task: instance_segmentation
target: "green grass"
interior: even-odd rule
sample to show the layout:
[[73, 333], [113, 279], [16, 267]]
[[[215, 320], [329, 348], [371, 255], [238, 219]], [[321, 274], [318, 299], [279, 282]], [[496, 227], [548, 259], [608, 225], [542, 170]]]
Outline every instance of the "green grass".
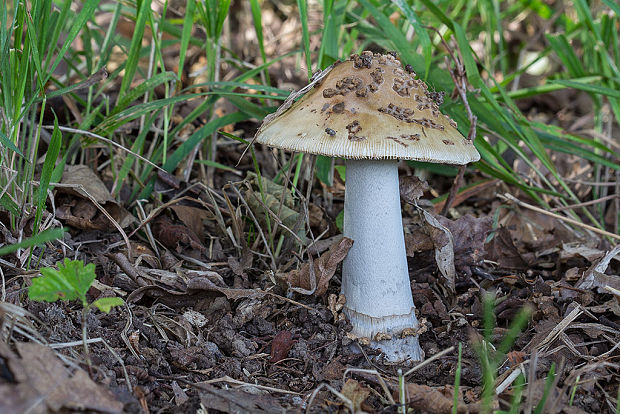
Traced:
[[[498, 369], [504, 361], [508, 352], [513, 345], [517, 337], [528, 323], [532, 310], [528, 307], [522, 308], [515, 317], [510, 326], [507, 333], [498, 344], [494, 344], [493, 337], [493, 330], [496, 325], [494, 312], [495, 306], [495, 296], [488, 294], [483, 297], [482, 339], [479, 343], [474, 343], [474, 348], [478, 356], [482, 370], [483, 389], [481, 399], [481, 412], [491, 412], [495, 395], [495, 382]], [[513, 402], [518, 405], [520, 401]]]
[[[199, 146], [204, 150], [208, 183], [217, 168], [217, 130], [225, 124], [260, 118], [274, 109], [273, 99], [286, 97], [286, 92], [271, 87], [268, 67], [282, 57], [266, 55], [260, 0], [250, 1], [250, 10], [258, 44], [255, 53], [261, 64], [253, 68], [238, 64], [237, 56], [229, 49], [224, 30], [230, 10], [230, 1], [188, 2], [183, 17], [177, 18], [154, 12], [150, 1], [103, 4], [90, 0], [75, 14], [69, 1], [53, 3], [49, 0], [31, 4], [16, 0], [0, 10], [0, 46], [2, 121], [0, 128], [0, 156], [7, 169], [0, 174], [0, 184], [7, 189], [0, 198], [1, 207], [15, 214], [24, 206], [42, 210], [50, 181], [42, 175], [40, 188], [33, 192], [29, 184], [35, 176], [34, 163], [46, 149], [39, 134], [46, 98], [66, 94], [83, 106], [80, 122], [71, 126], [117, 141], [119, 128], [137, 119], [142, 127], [139, 137], [124, 143], [132, 152], [120, 152], [109, 146], [116, 195], [132, 171], [137, 179], [129, 181], [134, 198], [149, 198], [153, 187], [153, 167], [131, 154], [137, 154], [172, 172]], [[305, 0], [297, 0], [301, 28], [298, 52], [308, 76], [338, 59], [372, 46], [397, 51], [404, 63], [409, 63], [432, 88], [450, 93], [455, 87], [443, 62], [447, 55], [441, 40], [447, 41], [462, 60], [472, 89], [467, 99], [478, 120], [476, 145], [483, 159], [471, 168], [519, 188], [544, 207], [575, 204], [581, 201], [557, 170], [550, 155], [557, 151], [590, 160], [599, 179], [619, 169], [619, 151], [600, 138], [606, 134], [602, 108], [609, 108], [616, 122], [620, 117], [620, 54], [618, 50], [619, 7], [609, 0], [600, 6], [605, 13], [593, 12], [583, 0], [570, 4], [564, 12], [540, 2], [495, 1], [457, 2], [421, 0], [406, 2], [326, 0], [322, 2], [323, 23], [317, 32], [310, 32], [308, 4]], [[582, 136], [528, 119], [517, 109], [517, 100], [565, 88], [581, 90], [593, 101], [596, 135]], [[527, 43], [508, 48], [504, 35], [507, 23], [522, 15], [548, 22], [549, 28], [540, 38], [545, 45], [527, 65], [518, 65], [521, 54], [529, 50]], [[61, 162], [77, 162], [96, 140], [78, 135], [55, 132], [47, 166], [53, 164], [58, 175], [63, 167], [53, 156], [57, 147]], [[206, 83], [184, 90], [181, 77], [190, 46], [201, 46], [207, 59]], [[539, 87], [521, 87], [514, 83], [531, 65], [545, 57], [559, 63]], [[114, 48], [127, 56], [105, 81], [87, 85], [87, 96], [76, 94], [71, 76], [86, 81], [108, 64]], [[604, 210], [600, 205], [566, 213], [602, 229]], [[466, 133], [469, 126], [462, 101], [448, 101], [442, 108], [459, 123], [461, 132]], [[177, 104], [194, 98], [202, 101], [179, 125], [170, 122]], [[185, 126], [202, 116], [208, 122], [179, 147], [175, 138]], [[317, 156], [315, 175], [322, 181], [331, 185], [333, 161]], [[504, 158], [510, 152], [533, 170], [534, 180], [523, 178]], [[213, 116], [214, 104], [223, 96], [239, 110], [222, 119]], [[241, 72], [231, 83], [221, 82], [218, 61], [236, 65]], [[121, 17], [130, 19], [135, 26], [130, 40], [118, 34], [116, 28]], [[175, 47], [179, 53], [178, 68], [165, 68], [164, 50]], [[104, 10], [112, 14], [109, 26], [99, 27], [93, 17]], [[120, 84], [114, 101], [104, 92], [113, 81]], [[481, 57], [470, 46], [472, 39], [483, 44]], [[80, 53], [71, 48], [75, 39], [87, 46]], [[311, 36], [320, 36], [320, 47], [311, 50]], [[301, 163], [299, 157], [294, 182], [298, 185]], [[593, 197], [604, 196], [605, 189], [594, 188]], [[235, 91], [246, 86], [255, 92], [244, 94]], [[205, 42], [197, 37], [197, 27], [207, 36]], [[433, 167], [443, 173], [454, 174], [450, 168]], [[165, 89], [162, 98], [155, 95], [155, 88]], [[162, 131], [154, 135], [148, 131], [155, 127]], [[57, 71], [63, 61], [63, 74]], [[199, 93], [198, 87], [210, 89]]]

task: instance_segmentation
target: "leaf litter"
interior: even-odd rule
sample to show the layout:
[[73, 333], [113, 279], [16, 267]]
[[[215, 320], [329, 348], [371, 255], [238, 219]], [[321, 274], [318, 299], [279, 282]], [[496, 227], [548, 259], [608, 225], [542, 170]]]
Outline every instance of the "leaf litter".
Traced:
[[[179, 261], [170, 270], [158, 269], [159, 261], [94, 261], [119, 275], [99, 281], [125, 293], [132, 313], [117, 309], [88, 326], [92, 336], [103, 336], [123, 357], [131, 383], [143, 390], [127, 396], [117, 362], [95, 344], [90, 346], [99, 364], [108, 364], [116, 376], [106, 381], [112, 394], [103, 394], [130, 412], [139, 406], [166, 407], [169, 400], [181, 411], [201, 401], [204, 406], [222, 412], [269, 412], [303, 406], [323, 380], [348, 400], [333, 400], [320, 389], [310, 408], [318, 413], [328, 406], [353, 404], [354, 410], [375, 411], [386, 403], [376, 382], [363, 375], [343, 382], [342, 375], [346, 367], [382, 367], [380, 374], [394, 393], [395, 368], [375, 362], [369, 366], [365, 357], [374, 353], [370, 348], [359, 354], [357, 345], [347, 337], [347, 324], [340, 311], [345, 299], [338, 291], [338, 267], [354, 241], [344, 238], [330, 239], [318, 257], [303, 259], [298, 270], [272, 274], [255, 254], [241, 254], [230, 244], [227, 262], [206, 261], [205, 250], [197, 249], [196, 262]], [[461, 340], [465, 347], [457, 412], [478, 412], [481, 382], [476, 357], [468, 344], [470, 335], [480, 326], [480, 292], [492, 289], [498, 294], [496, 335], [501, 335], [517, 308], [529, 302], [535, 309], [530, 331], [518, 338], [513, 353], [507, 356], [511, 363], [498, 379], [498, 383], [510, 380], [514, 371], [544, 376], [552, 362], [563, 363], [562, 378], [567, 378], [585, 364], [609, 364], [583, 373], [579, 383], [589, 379], [599, 386], [579, 388], [575, 398], [586, 413], [606, 406], [587, 397], [588, 393], [604, 392], [613, 396], [613, 389], [605, 388], [618, 374], [612, 358], [618, 354], [618, 298], [609, 289], [617, 289], [618, 247], [602, 250], [575, 242], [559, 244], [557, 248], [531, 252], [531, 242], [521, 243], [507, 227], [493, 228], [491, 217], [465, 216], [452, 220], [421, 211], [418, 225], [408, 224], [407, 248], [416, 275], [411, 281], [424, 330], [419, 341], [429, 357]], [[412, 373], [407, 382], [408, 407], [438, 413], [451, 412], [455, 360], [448, 355]], [[452, 252], [445, 261], [454, 265], [453, 296], [442, 296], [436, 288], [451, 286], [436, 261], [448, 247]], [[39, 391], [34, 383], [27, 388], [18, 381], [3, 385], [26, 402]], [[27, 305], [42, 321], [41, 329], [53, 321], [41, 305], [33, 302]], [[570, 384], [559, 382], [554, 391], [560, 405], [566, 406]], [[74, 394], [69, 393], [59, 400], [51, 400], [52, 407], [72, 407]], [[95, 390], [81, 402], [103, 413]], [[556, 267], [539, 266], [523, 258], [536, 256], [554, 262]], [[192, 249], [191, 243], [177, 243], [168, 246], [172, 254]], [[76, 340], [75, 331], [56, 332], [56, 340]], [[221, 388], [221, 377], [240, 381], [231, 389]], [[129, 275], [129, 284], [116, 284], [120, 274]], [[185, 222], [167, 218], [169, 225], [186, 226]], [[534, 401], [541, 400], [537, 390], [527, 397]], [[64, 307], [61, 312], [76, 313], [78, 308]], [[200, 216], [209, 232], [210, 219]], [[120, 339], [126, 335], [133, 352]], [[162, 380], [170, 386], [156, 390]], [[500, 401], [510, 388], [503, 386]], [[290, 391], [298, 394], [279, 393], [275, 390]], [[9, 282], [9, 293], [17, 286]], [[18, 375], [11, 364], [8, 371]]]
[[[207, 196], [203, 202], [212, 205], [208, 214], [196, 210], [204, 207], [179, 208], [150, 219], [160, 255], [134, 240], [131, 261], [122, 251], [92, 242], [82, 249], [84, 257], [97, 264], [98, 284], [87, 293], [92, 297], [121, 294], [129, 305], [128, 309], [112, 309], [110, 315], [89, 315], [89, 337], [102, 336], [122, 358], [133, 392], [127, 393], [124, 372], [104, 346], [90, 344], [96, 366], [106, 367], [108, 374], [95, 374], [95, 381], [105, 383], [111, 394], [92, 392], [81, 402], [97, 412], [121, 405], [124, 412], [136, 412], [142, 407], [184, 411], [200, 405], [221, 412], [276, 412], [307, 407], [314, 412], [349, 406], [372, 413], [391, 405], [376, 378], [353, 373], [355, 379], [343, 380], [343, 374], [348, 367], [373, 368], [393, 393], [397, 368], [372, 358], [376, 352], [348, 338], [348, 325], [341, 311], [346, 298], [339, 294], [339, 265], [354, 242], [333, 233], [279, 262], [275, 273], [264, 255], [256, 254], [258, 243], [235, 246], [226, 236], [220, 244], [226, 260], [214, 261], [204, 246], [209, 235], [223, 234], [212, 208], [218, 208], [225, 224], [245, 208], [263, 209], [263, 205], [244, 204], [229, 194], [232, 206]], [[566, 412], [589, 412], [608, 409], [619, 371], [614, 359], [618, 354], [620, 303], [616, 294], [619, 247], [606, 247], [604, 242], [563, 237], [552, 245], [554, 226], [529, 226], [530, 236], [524, 237], [516, 215], [509, 212], [498, 217], [465, 215], [453, 220], [417, 208], [406, 221], [406, 244], [412, 275], [412, 287], [422, 327], [419, 341], [429, 357], [460, 342], [464, 345], [458, 412], [479, 412], [482, 381], [479, 364], [469, 340], [481, 329], [481, 294], [492, 289], [497, 295], [495, 311], [497, 322], [492, 334], [500, 339], [519, 307], [529, 304], [534, 308], [530, 329], [519, 336], [495, 385], [502, 385], [495, 404], [507, 404], [516, 373], [525, 373], [538, 378], [531, 386], [537, 388], [553, 363], [563, 365], [554, 389], [555, 407]], [[456, 359], [449, 353], [413, 372], [407, 379], [407, 404], [410, 408], [440, 413], [451, 412]], [[79, 341], [79, 315], [77, 306], [56, 307], [54, 312], [37, 302], [27, 302], [25, 307], [40, 319], [36, 329], [58, 342]], [[20, 377], [14, 361], [6, 366], [12, 380], [2, 385], [12, 405], [26, 404], [41, 391]], [[8, 272], [7, 299], [19, 303], [20, 280], [30, 279], [16, 269]], [[21, 348], [27, 330], [17, 327], [2, 349]], [[73, 407], [76, 396], [69, 391], [57, 401], [50, 400], [51, 407]], [[524, 399], [534, 404], [543, 397], [535, 389]], [[4, 327], [16, 317], [5, 311], [1, 314]], [[567, 405], [571, 390], [578, 407]], [[100, 408], [101, 398], [111, 398], [107, 408]], [[322, 382], [339, 394], [319, 387]], [[69, 353], [80, 362], [80, 355], [73, 350]], [[248, 231], [240, 221], [238, 231]], [[537, 218], [529, 213], [528, 224]], [[83, 374], [72, 374], [84, 382]], [[75, 322], [58, 324], [62, 319]], [[291, 206], [303, 213], [296, 203]]]

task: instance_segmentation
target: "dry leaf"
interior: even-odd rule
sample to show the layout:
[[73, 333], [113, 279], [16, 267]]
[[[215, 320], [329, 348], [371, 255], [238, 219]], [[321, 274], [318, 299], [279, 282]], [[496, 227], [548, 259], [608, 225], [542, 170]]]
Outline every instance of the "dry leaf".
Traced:
[[497, 262], [500, 267], [512, 269], [524, 269], [528, 267], [528, 263], [518, 250], [514, 244], [510, 232], [504, 227], [500, 227], [491, 241], [485, 246], [489, 254], [487, 259]]
[[187, 249], [191, 249], [198, 250], [202, 252], [206, 252], [206, 248], [201, 243], [196, 234], [188, 227], [184, 225], [174, 224], [172, 222], [167, 216], [162, 214], [158, 216], [153, 220], [152, 227], [153, 236], [166, 247], [179, 253], [180, 253]]
[[[17, 384], [4, 384], [0, 389], [0, 412], [4, 413], [19, 412], [46, 412], [45, 407], [52, 411], [56, 412], [62, 409], [75, 410], [93, 410], [105, 413], [121, 413], [124, 405], [117, 400], [109, 390], [93, 382], [85, 371], [78, 369], [72, 374], [56, 356], [54, 352], [49, 348], [36, 343], [25, 343], [17, 342], [16, 346], [21, 357], [20, 359], [13, 355], [9, 358], [9, 366], [11, 371], [16, 374], [15, 378], [21, 383]], [[28, 407], [28, 410], [18, 411], [20, 407]], [[43, 407], [44, 411], [39, 411], [38, 406]], [[3, 358], [7, 356], [3, 351]], [[31, 407], [35, 411], [28, 411]]]
[[416, 204], [418, 200], [422, 197], [424, 193], [429, 187], [427, 182], [422, 180], [416, 176], [401, 176], [399, 179], [399, 185], [401, 201], [402, 200], [412, 204]]
[[455, 284], [456, 272], [454, 262], [454, 253], [452, 233], [434, 217], [428, 212], [422, 210], [424, 217], [426, 230], [433, 242], [435, 249], [435, 257], [437, 265], [445, 281], [446, 286], [451, 292], [455, 292]]
[[[429, 414], [451, 414], [453, 405], [453, 397], [444, 395], [440, 390], [424, 385], [411, 383], [406, 385], [407, 405], [411, 408]], [[480, 412], [480, 406], [478, 403], [474, 404], [467, 404], [459, 401], [457, 408], [457, 414], [471, 414]], [[394, 391], [394, 397], [398, 399], [398, 391]]]
[[579, 256], [584, 258], [590, 262], [593, 262], [598, 259], [605, 255], [605, 252], [598, 249], [593, 248], [583, 243], [579, 242], [575, 242], [571, 243], [562, 243], [562, 249], [560, 252], [560, 258], [563, 262], [573, 258]]
[[317, 259], [313, 260], [311, 269], [310, 263], [304, 264], [300, 270], [293, 270], [278, 277], [285, 281], [291, 289], [304, 294], [314, 294], [318, 296], [324, 295], [327, 291], [329, 283], [335, 272], [338, 264], [343, 261], [353, 244], [353, 240], [347, 237], [343, 237], [332, 245], [328, 251], [324, 253]]
[[185, 392], [178, 384], [176, 381], [172, 381], [172, 389], [175, 395], [175, 404], [178, 406], [183, 404], [189, 400], [188, 396]]
[[618, 245], [609, 252], [601, 259], [587, 270], [582, 278], [576, 285], [577, 288], [582, 289], [591, 289], [596, 288], [599, 293], [608, 293], [604, 286], [607, 286], [620, 291], [620, 279], [617, 275], [611, 276], [604, 273], [607, 269], [612, 259], [616, 258], [620, 253], [620, 245]]
[[487, 216], [479, 217], [475, 217], [471, 215], [465, 215], [456, 220], [450, 220], [442, 216], [438, 216], [438, 221], [448, 229], [452, 236], [456, 268], [468, 271], [470, 266], [479, 266], [486, 256], [485, 241], [492, 227], [492, 218]]
[[75, 188], [67, 188], [62, 191], [80, 194], [79, 195], [84, 198], [90, 198], [89, 195], [95, 199], [98, 203], [103, 204], [115, 201], [105, 185], [99, 178], [95, 172], [87, 165], [67, 165], [64, 170], [61, 184], [75, 185]]
[[343, 386], [341, 392], [344, 396], [348, 398], [352, 402], [355, 413], [359, 413], [364, 411], [361, 407], [364, 402], [370, 394], [370, 390], [362, 385], [357, 381], [353, 379], [348, 379]]
[[294, 344], [293, 335], [290, 331], [285, 330], [278, 333], [274, 338], [272, 342], [271, 349], [271, 357], [269, 362], [276, 363], [286, 358], [290, 350]]
[[67, 197], [59, 197], [57, 212], [57, 217], [70, 226], [85, 230], [99, 230], [106, 231], [114, 229], [107, 217], [93, 204], [93, 200], [103, 207], [123, 229], [128, 226], [136, 220], [129, 212], [116, 202], [105, 185], [91, 168], [85, 165], [69, 165], [65, 167], [61, 183], [73, 187], [59, 187], [57, 191]]
[[195, 233], [200, 241], [204, 241], [204, 228], [203, 221], [207, 219], [210, 215], [210, 214], [207, 210], [190, 206], [175, 204], [169, 207], [175, 213], [179, 220]]

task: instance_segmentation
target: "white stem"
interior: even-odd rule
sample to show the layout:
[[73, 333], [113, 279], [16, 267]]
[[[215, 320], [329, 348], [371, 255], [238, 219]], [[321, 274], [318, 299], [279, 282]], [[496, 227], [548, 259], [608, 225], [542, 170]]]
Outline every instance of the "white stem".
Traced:
[[342, 291], [346, 298], [345, 313], [353, 325], [353, 335], [374, 339], [378, 333], [390, 335], [393, 339], [373, 342], [373, 346], [381, 348], [388, 360], [395, 361], [407, 359], [418, 360], [422, 357], [417, 338], [413, 336], [399, 337], [406, 328], [417, 328], [418, 324], [415, 316], [405, 249], [400, 203], [398, 176], [398, 160], [346, 160], [346, 187], [344, 217], [344, 235], [355, 241], [343, 264]]

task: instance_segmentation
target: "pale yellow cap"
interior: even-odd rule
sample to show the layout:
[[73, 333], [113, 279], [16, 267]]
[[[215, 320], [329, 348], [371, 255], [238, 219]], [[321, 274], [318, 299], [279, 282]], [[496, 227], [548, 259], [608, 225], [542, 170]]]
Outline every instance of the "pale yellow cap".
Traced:
[[[292, 151], [355, 159], [401, 159], [453, 164], [465, 164], [479, 160], [480, 156], [471, 141], [462, 136], [456, 128], [456, 123], [441, 112], [424, 82], [416, 79], [414, 72], [403, 69], [400, 61], [393, 56], [365, 52], [360, 55], [353, 55], [349, 60], [337, 63], [320, 74], [313, 82], [290, 99], [274, 114], [266, 118], [256, 135], [256, 142]], [[306, 90], [310, 89], [297, 102], [292, 101]]]

